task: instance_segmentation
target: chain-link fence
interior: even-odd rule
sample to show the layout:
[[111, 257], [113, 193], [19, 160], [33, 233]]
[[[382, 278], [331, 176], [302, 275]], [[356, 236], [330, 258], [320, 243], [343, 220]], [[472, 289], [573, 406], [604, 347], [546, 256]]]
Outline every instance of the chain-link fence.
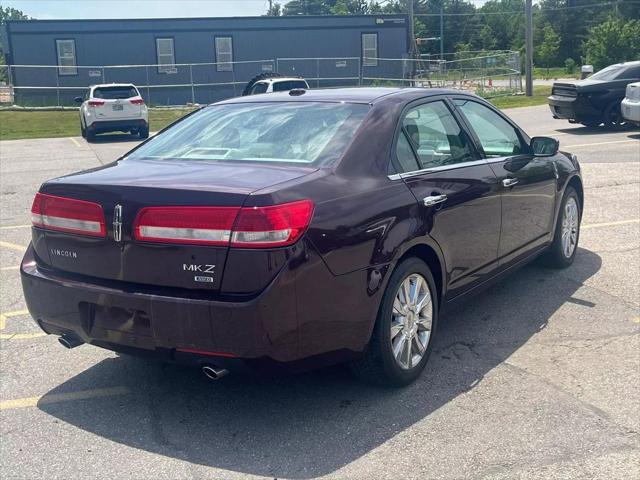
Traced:
[[[484, 55], [465, 58], [455, 58], [472, 53], [468, 52], [444, 55], [450, 60], [441, 59], [434, 56], [425, 56], [413, 59], [363, 58], [362, 79], [363, 84], [380, 85], [398, 85], [441, 88], [453, 88], [467, 90], [488, 97], [522, 92], [522, 81], [519, 52], [501, 52], [496, 53], [484, 52]], [[393, 76], [396, 72], [402, 72], [402, 76], [398, 78]]]
[[364, 58], [352, 57], [312, 58], [283, 58], [232, 62], [164, 65], [127, 65], [63, 67], [47, 65], [22, 65], [0, 66], [0, 103], [28, 107], [73, 106], [75, 97], [83, 96], [90, 85], [106, 83], [134, 83], [150, 106], [161, 106], [203, 104], [241, 95], [248, 81], [259, 74], [269, 72], [305, 78], [312, 88], [370, 85], [379, 85], [460, 88], [488, 96], [522, 91], [519, 52], [484, 52], [485, 55], [459, 59], [460, 53], [442, 59], [423, 57], [416, 59]]

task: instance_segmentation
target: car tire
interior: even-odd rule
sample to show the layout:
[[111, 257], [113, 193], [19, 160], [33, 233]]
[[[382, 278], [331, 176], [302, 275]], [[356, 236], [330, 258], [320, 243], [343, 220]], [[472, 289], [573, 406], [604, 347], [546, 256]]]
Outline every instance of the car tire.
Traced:
[[143, 127], [139, 129], [138, 134], [141, 139], [147, 139], [149, 136], [149, 130], [148, 125], [147, 127]]
[[[355, 375], [366, 382], [388, 387], [401, 387], [412, 383], [420, 374], [424, 368], [430, 355], [437, 325], [438, 315], [438, 298], [434, 280], [428, 266], [418, 258], [412, 257], [401, 262], [391, 275], [384, 294], [369, 343], [361, 356], [350, 363], [350, 367]], [[403, 302], [402, 288], [408, 283], [409, 287], [409, 302]], [[427, 301], [426, 296], [427, 291], [431, 302], [424, 303], [421, 311], [419, 303]], [[417, 297], [412, 295], [411, 287], [417, 286]], [[419, 300], [417, 308], [411, 298]], [[402, 316], [399, 309], [403, 309], [407, 316]], [[404, 310], [407, 306], [410, 310]]]
[[95, 132], [87, 129], [85, 131], [85, 138], [87, 142], [94, 142], [95, 140]]
[[621, 106], [619, 101], [614, 101], [605, 109], [604, 114], [603, 121], [606, 127], [615, 130], [621, 130], [627, 127], [626, 121], [622, 115]]
[[582, 215], [580, 202], [576, 191], [572, 186], [568, 186], [565, 191], [558, 216], [554, 235], [554, 239], [545, 256], [545, 262], [547, 266], [554, 268], [568, 268], [573, 262], [578, 249], [580, 230], [581, 217]]
[[82, 138], [86, 138], [86, 130], [83, 125], [82, 122], [83, 121], [80, 121], [81, 133]]

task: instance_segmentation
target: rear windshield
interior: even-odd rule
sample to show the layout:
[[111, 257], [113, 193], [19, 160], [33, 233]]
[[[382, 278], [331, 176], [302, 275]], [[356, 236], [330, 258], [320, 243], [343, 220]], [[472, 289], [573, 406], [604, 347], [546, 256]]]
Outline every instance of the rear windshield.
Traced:
[[139, 94], [135, 87], [129, 86], [122, 87], [121, 85], [117, 87], [99, 87], [94, 89], [93, 94], [93, 98], [106, 99], [106, 100], [113, 99], [127, 99], [133, 97], [139, 96]]
[[369, 105], [357, 104], [305, 102], [269, 102], [265, 103], [244, 103], [209, 106], [191, 115], [131, 153], [128, 158], [177, 159], [244, 162], [278, 162], [316, 165], [329, 163], [339, 158], [347, 147], [369, 109]]
[[273, 84], [273, 91], [286, 91], [298, 88], [307, 89], [308, 87], [304, 80], [292, 80], [286, 81], [277, 82]]

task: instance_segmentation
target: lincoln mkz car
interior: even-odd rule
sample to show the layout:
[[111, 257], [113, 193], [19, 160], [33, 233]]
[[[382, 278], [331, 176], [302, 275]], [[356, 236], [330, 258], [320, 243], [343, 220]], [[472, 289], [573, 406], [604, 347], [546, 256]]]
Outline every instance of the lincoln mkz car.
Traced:
[[297, 371], [345, 361], [365, 380], [396, 386], [407, 385], [420, 374], [432, 350], [440, 310], [543, 254], [550, 265], [567, 268], [576, 255], [584, 195], [578, 162], [573, 155], [559, 152], [555, 138], [529, 137], [507, 117], [479, 97], [458, 91], [414, 88], [355, 88], [302, 91], [236, 98], [200, 109], [179, 121], [109, 165], [44, 182], [32, 206], [33, 238], [21, 266], [22, 285], [30, 313], [46, 333], [57, 335], [67, 348], [86, 343], [125, 353], [143, 355], [202, 368], [213, 379], [235, 369], [256, 372]]

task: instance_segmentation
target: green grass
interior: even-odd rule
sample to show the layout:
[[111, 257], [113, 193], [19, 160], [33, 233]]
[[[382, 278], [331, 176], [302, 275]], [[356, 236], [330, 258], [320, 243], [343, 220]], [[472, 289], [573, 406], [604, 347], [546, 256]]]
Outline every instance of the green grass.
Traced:
[[[79, 112], [75, 111], [0, 111], [0, 140], [5, 140], [60, 137], [80, 136]], [[157, 131], [191, 111], [193, 109], [149, 109], [149, 119], [151, 131]]]
[[563, 67], [556, 67], [548, 68], [538, 67], [534, 67], [533, 72], [533, 78], [536, 79], [552, 80], [560, 78], [569, 78], [580, 79], [580, 67], [576, 67], [576, 71], [572, 74], [567, 73]]
[[551, 86], [534, 86], [532, 97], [527, 97], [524, 95], [511, 95], [492, 98], [488, 99], [492, 104], [501, 109], [505, 109], [521, 107], [543, 105], [547, 103], [547, 98], [551, 93]]
[[[40, 138], [80, 136], [79, 115], [77, 111], [0, 111], [0, 140], [6, 140]], [[512, 95], [493, 98], [488, 100], [499, 108], [504, 109], [547, 104], [547, 98], [551, 91], [551, 86], [536, 86], [534, 90], [534, 97], [528, 97], [521, 95]], [[192, 110], [184, 107], [184, 109], [150, 109], [149, 114], [151, 131], [158, 131]]]

